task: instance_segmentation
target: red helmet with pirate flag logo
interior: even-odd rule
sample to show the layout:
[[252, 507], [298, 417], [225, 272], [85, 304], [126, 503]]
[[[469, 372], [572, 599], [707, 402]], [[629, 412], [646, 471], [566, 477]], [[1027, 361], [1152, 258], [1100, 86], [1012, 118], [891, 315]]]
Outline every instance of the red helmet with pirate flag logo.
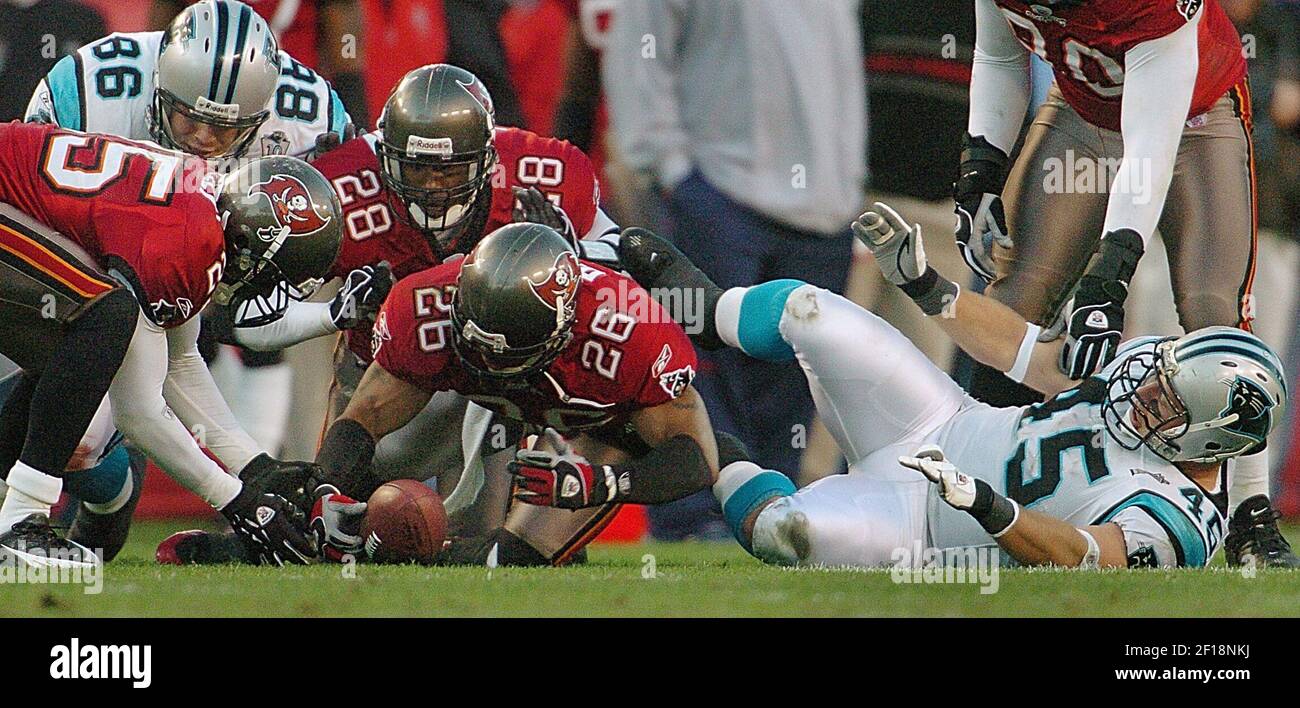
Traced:
[[228, 305], [237, 291], [241, 298], [251, 296], [267, 296], [278, 289], [295, 298], [307, 297], [319, 286], [338, 254], [341, 244], [341, 206], [328, 181], [314, 168], [302, 160], [284, 155], [254, 159], [225, 177], [217, 200], [218, 212], [226, 236], [227, 260], [224, 277], [213, 298], [219, 304]]
[[494, 377], [524, 377], [548, 366], [571, 340], [581, 276], [578, 258], [567, 240], [551, 227], [532, 223], [513, 223], [488, 234], [463, 261], [452, 306], [453, 345], [462, 362], [476, 374]]

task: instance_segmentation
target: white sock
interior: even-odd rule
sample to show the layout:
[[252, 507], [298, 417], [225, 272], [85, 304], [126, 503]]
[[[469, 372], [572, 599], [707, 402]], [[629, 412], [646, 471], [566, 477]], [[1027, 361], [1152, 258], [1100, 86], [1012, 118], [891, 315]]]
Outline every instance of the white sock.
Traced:
[[62, 479], [41, 472], [21, 462], [16, 462], [9, 473], [7, 480], [8, 490], [3, 501], [0, 505], [0, 533], [6, 533], [18, 522], [33, 514], [42, 514], [48, 517], [52, 506], [58, 501], [62, 490]]
[[1227, 489], [1229, 512], [1230, 517], [1244, 500], [1257, 495], [1269, 496], [1270, 490], [1270, 473], [1269, 456], [1267, 448], [1261, 452], [1237, 457], [1229, 460], [1227, 470]]
[[715, 326], [720, 338], [731, 347], [740, 348], [739, 335], [740, 310], [747, 287], [737, 287], [726, 290], [719, 300], [715, 312]]

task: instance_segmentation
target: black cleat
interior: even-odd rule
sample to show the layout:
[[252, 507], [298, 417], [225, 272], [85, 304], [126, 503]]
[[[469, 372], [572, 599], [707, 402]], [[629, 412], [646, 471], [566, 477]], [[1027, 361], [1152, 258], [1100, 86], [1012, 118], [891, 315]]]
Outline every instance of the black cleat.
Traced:
[[1277, 525], [1280, 513], [1272, 508], [1268, 498], [1263, 495], [1256, 495], [1245, 500], [1239, 505], [1229, 522], [1229, 532], [1224, 540], [1225, 554], [1228, 564], [1235, 567], [1252, 562], [1265, 567], [1300, 568], [1300, 559], [1293, 552], [1289, 543], [1281, 533]]
[[8, 531], [0, 535], [0, 566], [13, 567], [20, 565], [49, 568], [90, 568], [100, 565], [101, 561], [90, 549], [59, 537], [51, 526], [47, 515], [34, 513], [18, 522]]
[[690, 335], [693, 342], [705, 350], [717, 350], [727, 347], [717, 333], [714, 317], [718, 300], [724, 291], [697, 267], [678, 249], [665, 239], [646, 229], [633, 227], [623, 231], [620, 237], [618, 252], [621, 265], [635, 281], [658, 299], [667, 294], [667, 301], [659, 301], [679, 323], [685, 326], [692, 323], [682, 322], [681, 304], [687, 302], [687, 294], [695, 294], [703, 299], [702, 320], [698, 327], [687, 327], [688, 332], [698, 329], [698, 333]]
[[129, 471], [133, 486], [131, 495], [127, 502], [117, 511], [107, 514], [95, 513], [86, 508], [84, 504], [80, 504], [67, 535], [69, 540], [91, 548], [98, 549], [104, 562], [112, 561], [122, 548], [128, 538], [132, 517], [140, 499], [146, 460], [142, 454], [133, 450], [129, 450], [130, 464]]
[[217, 533], [200, 530], [190, 530], [175, 533], [162, 541], [157, 548], [155, 556], [158, 563], [176, 565], [259, 564], [256, 555], [251, 553], [240, 537], [233, 533]]

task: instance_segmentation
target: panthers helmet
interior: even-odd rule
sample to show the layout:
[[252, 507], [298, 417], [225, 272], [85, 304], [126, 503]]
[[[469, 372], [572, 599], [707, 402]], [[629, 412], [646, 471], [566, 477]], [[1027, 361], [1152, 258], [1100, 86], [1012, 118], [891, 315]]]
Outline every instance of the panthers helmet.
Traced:
[[550, 365], [571, 339], [581, 275], [577, 254], [563, 236], [548, 226], [531, 223], [511, 223], [485, 236], [463, 261], [451, 307], [453, 347], [467, 368], [478, 375], [497, 378], [526, 377]]
[[1277, 354], [1254, 334], [1233, 328], [1214, 325], [1157, 344], [1154, 351], [1137, 352], [1120, 361], [1109, 378], [1102, 409], [1107, 429], [1117, 442], [1130, 450], [1144, 445], [1169, 462], [1215, 463], [1259, 449], [1283, 413], [1289, 397], [1282, 364]]
[[396, 213], [407, 223], [431, 237], [440, 255], [468, 251], [481, 230], [491, 201], [488, 185], [498, 160], [494, 142], [495, 124], [493, 102], [486, 88], [473, 73], [448, 64], [425, 65], [406, 74], [387, 100], [377, 125], [382, 135], [375, 148], [380, 160], [380, 173]]
[[341, 206], [336, 194], [325, 177], [307, 162], [289, 156], [270, 156], [249, 161], [223, 179], [217, 200], [217, 210], [226, 237], [226, 266], [222, 281], [214, 294], [214, 301], [222, 305], [229, 304], [237, 291], [242, 298], [271, 295], [277, 289], [296, 299], [306, 298], [318, 288], [337, 256], [342, 242]]
[[[209, 0], [186, 7], [172, 22], [163, 35], [155, 73], [154, 99], [149, 118], [153, 139], [165, 147], [191, 152], [211, 160], [242, 155], [269, 114], [269, 106], [277, 86], [281, 69], [278, 46], [270, 27], [250, 6], [234, 0]], [[173, 122], [177, 116], [191, 124], [203, 124], [210, 128], [206, 143], [199, 145], [194, 137], [178, 133]]]

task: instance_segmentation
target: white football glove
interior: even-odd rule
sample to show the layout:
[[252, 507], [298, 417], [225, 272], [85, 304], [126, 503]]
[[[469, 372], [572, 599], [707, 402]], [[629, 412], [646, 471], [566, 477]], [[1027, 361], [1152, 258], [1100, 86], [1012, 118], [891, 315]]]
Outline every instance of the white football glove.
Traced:
[[976, 494], [976, 480], [960, 471], [954, 464], [945, 460], [943, 451], [936, 445], [927, 444], [918, 449], [913, 457], [899, 456], [899, 464], [922, 473], [932, 482], [939, 485], [940, 495], [946, 503], [958, 510], [969, 511], [975, 502]]
[[893, 208], [881, 202], [875, 202], [872, 209], [862, 214], [851, 226], [853, 233], [872, 253], [885, 278], [895, 285], [904, 285], [917, 279], [926, 269], [927, 263], [922, 241], [920, 224], [909, 225]]
[[1010, 249], [1014, 244], [1007, 232], [1003, 205], [1000, 195], [988, 193], [970, 194], [957, 202], [955, 210], [957, 218], [954, 231], [958, 248], [963, 259], [971, 270], [986, 282], [992, 281], [997, 276], [992, 255], [994, 243]]

